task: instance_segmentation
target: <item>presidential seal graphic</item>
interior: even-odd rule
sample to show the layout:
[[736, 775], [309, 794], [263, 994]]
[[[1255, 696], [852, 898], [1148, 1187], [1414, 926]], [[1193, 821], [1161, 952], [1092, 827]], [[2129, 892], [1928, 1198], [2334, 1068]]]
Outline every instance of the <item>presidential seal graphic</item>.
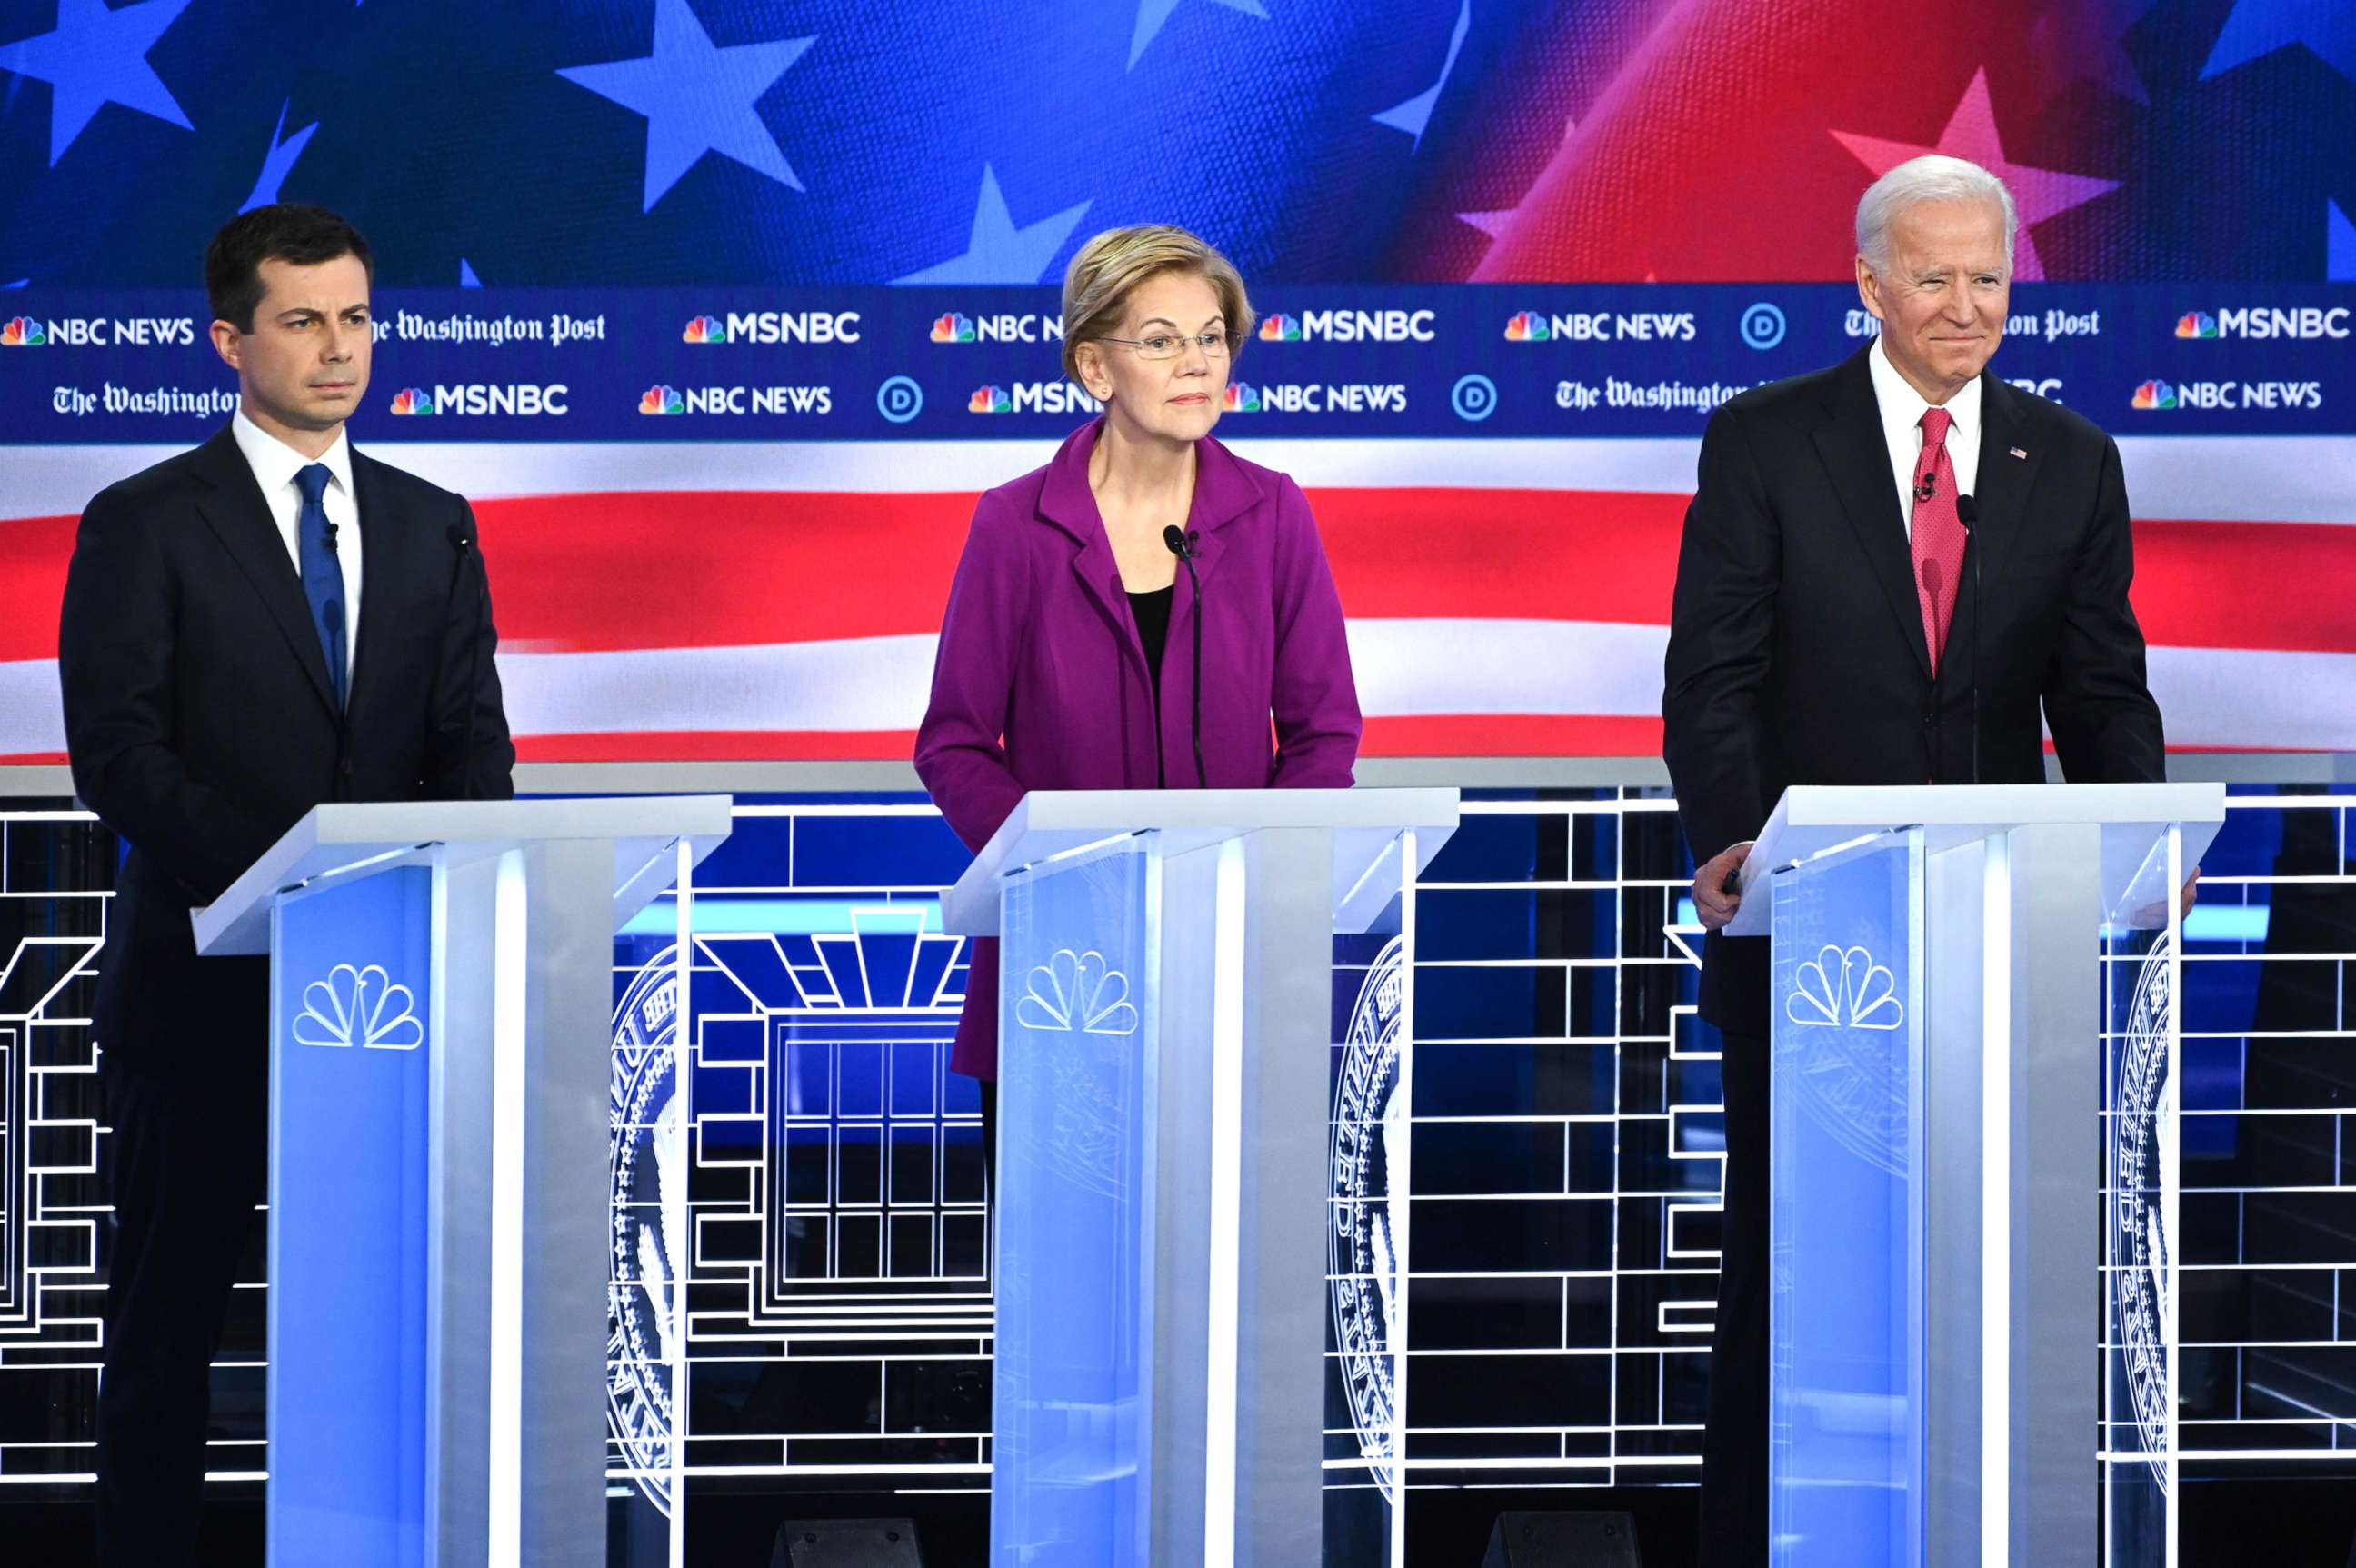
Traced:
[[684, 1246], [677, 1230], [679, 1204], [665, 1202], [667, 1193], [684, 1196], [675, 1071], [679, 1015], [677, 951], [668, 948], [643, 966], [627, 987], [614, 1016], [609, 1155], [611, 1194], [607, 1397], [609, 1430], [641, 1493], [668, 1517], [674, 1417], [672, 1370], [684, 1325]]
[[1904, 1024], [1905, 1011], [1893, 972], [1862, 946], [1824, 945], [1815, 958], [1795, 965], [1783, 1000], [1783, 1021], [1804, 1026], [1794, 1035], [1777, 1029], [1777, 1053], [1795, 1049], [1799, 1057], [1800, 1103], [1806, 1114], [1849, 1153], [1890, 1173], [1898, 1173], [1907, 1116], [1904, 1073], [1894, 1069], [1893, 1052], [1901, 1061], [1908, 1043], [1895, 1033]]
[[1405, 1101], [1398, 1094], [1406, 978], [1403, 940], [1394, 937], [1371, 964], [1351, 1013], [1333, 1093], [1330, 1142], [1331, 1226], [1328, 1249], [1333, 1333], [1357, 1443], [1387, 1502], [1397, 1503], [1390, 1461], [1398, 1407], [1397, 1353], [1403, 1291], [1389, 1173], [1395, 1152], [1402, 1152], [1408, 1133]]
[[2108, 1232], [2120, 1374], [2152, 1473], [2164, 1491], [2167, 1485], [2168, 1417], [2167, 1332], [2172, 1258], [2165, 1220], [2164, 1194], [2176, 1181], [2176, 1085], [2168, 1073], [2171, 1004], [2170, 946], [2165, 938], [2143, 957], [2134, 987], [2114, 1077], [2110, 1140], [2111, 1197]]

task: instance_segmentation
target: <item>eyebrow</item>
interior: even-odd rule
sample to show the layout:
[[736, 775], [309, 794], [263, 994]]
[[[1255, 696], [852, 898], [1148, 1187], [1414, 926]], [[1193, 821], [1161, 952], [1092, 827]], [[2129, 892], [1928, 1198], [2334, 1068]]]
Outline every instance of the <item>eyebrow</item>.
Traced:
[[[1173, 328], [1178, 324], [1169, 318], [1157, 317], [1150, 318], [1141, 323], [1138, 329], [1141, 331], [1146, 328], [1157, 325]], [[1215, 315], [1205, 321], [1205, 328], [1224, 324], [1224, 316]]]

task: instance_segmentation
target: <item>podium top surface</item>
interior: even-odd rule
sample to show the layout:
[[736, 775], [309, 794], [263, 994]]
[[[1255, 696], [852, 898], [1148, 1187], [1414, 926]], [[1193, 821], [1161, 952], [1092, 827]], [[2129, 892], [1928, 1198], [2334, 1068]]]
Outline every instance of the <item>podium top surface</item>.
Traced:
[[729, 834], [734, 800], [726, 795], [509, 800], [345, 802], [316, 806], [275, 843], [214, 903], [193, 912], [197, 950], [209, 955], [268, 952], [272, 908], [281, 892], [431, 860], [465, 861], [527, 843], [560, 841], [609, 841], [615, 844], [616, 922], [623, 922], [671, 883], [676, 867], [670, 853], [685, 841], [697, 863]]
[[1346, 907], [1373, 857], [1402, 830], [1419, 829], [1419, 871], [1451, 833], [1460, 821], [1460, 791], [1447, 787], [1406, 789], [1034, 791], [1025, 796], [943, 900], [944, 927], [949, 933], [988, 936], [999, 931], [999, 878], [1044, 860], [1125, 836], [1159, 833], [1163, 853], [1183, 853], [1253, 832], [1278, 829], [1331, 829], [1336, 831], [1336, 908]]
[[2105, 908], [2115, 908], [2169, 825], [2182, 826], [2182, 864], [2191, 868], [2212, 842], [2224, 818], [2225, 792], [2222, 782], [2177, 783], [1931, 785], [1912, 786], [1794, 786], [1785, 790], [1740, 872], [1741, 903], [1727, 931], [1739, 937], [1768, 934], [1771, 901], [1750, 894], [1766, 877], [1831, 849], [1872, 834], [1922, 826], [1933, 854], [2026, 825], [2094, 824], [2105, 830], [2102, 856]]

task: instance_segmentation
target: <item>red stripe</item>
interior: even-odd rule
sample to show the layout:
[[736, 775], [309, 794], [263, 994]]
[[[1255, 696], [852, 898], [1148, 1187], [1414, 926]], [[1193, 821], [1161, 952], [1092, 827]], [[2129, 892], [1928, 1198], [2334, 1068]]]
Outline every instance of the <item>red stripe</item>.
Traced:
[[1651, 716], [1500, 714], [1383, 717], [1366, 720], [1361, 753], [1365, 757], [1660, 757], [1663, 722]]
[[916, 732], [648, 731], [644, 732], [525, 736], [516, 738], [519, 761], [534, 763], [625, 761], [775, 761], [847, 760], [908, 761], [913, 754]]
[[[533, 651], [748, 645], [934, 631], [971, 512], [968, 494], [653, 493], [541, 497], [482, 502], [480, 509], [501, 631], [509, 648]], [[1354, 618], [1495, 617], [1664, 625], [1668, 613], [1684, 498], [1645, 493], [1404, 489], [1319, 490], [1312, 497], [1344, 603]], [[2163, 646], [2356, 651], [2356, 526], [2173, 521], [2138, 523], [2136, 603], [2148, 641]], [[0, 532], [0, 660], [50, 658], [73, 519], [17, 520]]]
[[2168, 521], [2139, 522], [2136, 527], [2136, 578], [2131, 596], [2148, 643], [2158, 646], [2336, 652], [2356, 651], [2356, 525]]
[[[1498, 714], [1369, 719], [1361, 755], [1371, 757], [1448, 757], [1659, 756], [1662, 723], [1652, 717]], [[524, 736], [518, 739], [519, 759], [526, 762], [762, 760], [907, 760], [913, 753], [914, 732], [659, 732]]]

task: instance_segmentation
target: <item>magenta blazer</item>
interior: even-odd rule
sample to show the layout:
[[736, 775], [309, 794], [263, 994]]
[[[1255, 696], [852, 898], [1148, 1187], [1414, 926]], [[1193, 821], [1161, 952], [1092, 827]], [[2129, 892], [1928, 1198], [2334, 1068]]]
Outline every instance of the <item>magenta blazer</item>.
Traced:
[[[1196, 604], [1183, 567], [1180, 568], [1161, 674], [1161, 712], [1107, 533], [1087, 478], [1101, 418], [1073, 434], [1048, 465], [980, 497], [945, 611], [927, 711], [917, 734], [914, 763], [932, 798], [968, 848], [980, 851], [1028, 790], [1194, 787], [1192, 721]], [[1209, 788], [1349, 787], [1362, 728], [1339, 600], [1305, 497], [1289, 477], [1238, 458], [1207, 435], [1200, 443], [1188, 528], [1196, 533], [1204, 605], [1202, 751]], [[973, 1077], [995, 1079], [998, 1000], [997, 943], [976, 943], [951, 1068]]]

